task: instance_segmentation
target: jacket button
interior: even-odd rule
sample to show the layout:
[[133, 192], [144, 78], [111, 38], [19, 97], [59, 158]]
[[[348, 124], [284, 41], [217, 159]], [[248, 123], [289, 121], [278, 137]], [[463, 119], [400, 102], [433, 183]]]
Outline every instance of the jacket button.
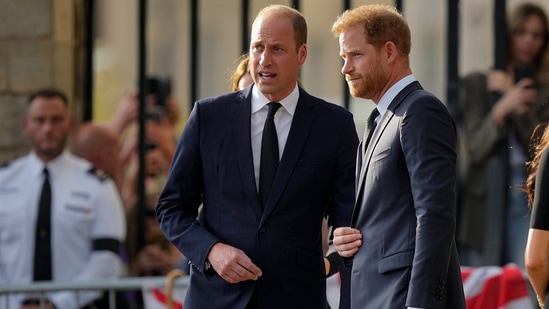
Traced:
[[267, 228], [265, 227], [261, 227], [259, 230], [260, 233], [262, 233], [266, 232]]
[[47, 229], [43, 228], [41, 228], [39, 232], [39, 236], [40, 238], [44, 238], [48, 236], [48, 234], [49, 234]]

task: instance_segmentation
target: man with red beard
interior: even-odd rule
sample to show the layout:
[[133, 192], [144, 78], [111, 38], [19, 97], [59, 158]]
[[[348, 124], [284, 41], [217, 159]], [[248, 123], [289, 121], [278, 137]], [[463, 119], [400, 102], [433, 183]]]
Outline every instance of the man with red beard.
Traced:
[[415, 79], [409, 65], [411, 38], [409, 27], [399, 12], [392, 7], [380, 5], [366, 5], [343, 13], [333, 25], [332, 32], [339, 38], [340, 54], [344, 61], [343, 70], [352, 96], [371, 100], [376, 104], [360, 147], [357, 162], [357, 192], [351, 226], [335, 229], [334, 244], [348, 267], [352, 267], [351, 286], [351, 308], [366, 308], [387, 309], [402, 308], [457, 309], [465, 308], [465, 304], [458, 258], [454, 240], [455, 230], [454, 187], [456, 180], [456, 130], [452, 119], [441, 101], [423, 89]]

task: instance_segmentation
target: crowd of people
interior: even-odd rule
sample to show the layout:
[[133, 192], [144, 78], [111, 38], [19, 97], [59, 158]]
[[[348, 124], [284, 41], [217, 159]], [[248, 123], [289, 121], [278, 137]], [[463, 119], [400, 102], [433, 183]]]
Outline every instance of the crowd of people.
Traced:
[[[175, 269], [182, 269], [190, 280], [183, 308], [330, 308], [326, 296], [326, 278], [338, 273], [340, 284], [339, 308], [424, 309], [466, 307], [460, 266], [504, 265], [512, 262], [525, 270], [541, 308], [545, 307], [549, 278], [549, 130], [549, 20], [539, 5], [524, 2], [508, 14], [507, 66], [469, 74], [460, 80], [459, 121], [453, 119], [442, 101], [423, 88], [410, 69], [411, 31], [403, 15], [390, 5], [365, 5], [345, 11], [335, 19], [331, 31], [338, 41], [343, 73], [351, 96], [372, 101], [374, 106], [362, 139], [357, 135], [353, 114], [342, 107], [308, 93], [299, 81], [299, 72], [307, 57], [307, 21], [299, 11], [284, 5], [269, 5], [259, 12], [251, 25], [250, 50], [239, 58], [227, 94], [196, 100], [179, 139], [175, 128], [180, 118], [176, 98], [146, 95], [144, 197], [144, 222], [139, 222], [139, 114], [138, 89], [130, 89], [107, 124], [87, 122], [75, 127], [66, 95], [54, 88], [40, 89], [29, 97], [22, 130], [29, 141], [30, 152], [0, 168], [0, 285], [46, 281], [70, 282], [133, 276], [165, 276]], [[46, 293], [45, 300], [30, 292], [0, 296], [0, 309], [52, 309], [105, 308], [104, 293], [57, 291]], [[118, 308], [145, 308], [141, 292], [117, 294]], [[145, 244], [140, 243], [139, 231], [143, 231]]]

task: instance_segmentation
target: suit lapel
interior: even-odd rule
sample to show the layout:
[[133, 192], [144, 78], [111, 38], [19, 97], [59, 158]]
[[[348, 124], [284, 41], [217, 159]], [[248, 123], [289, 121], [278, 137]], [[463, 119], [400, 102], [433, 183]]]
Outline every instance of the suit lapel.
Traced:
[[232, 132], [235, 142], [238, 161], [240, 172], [244, 183], [244, 187], [249, 200], [253, 202], [253, 207], [259, 218], [261, 215], [261, 204], [256, 186], [251, 145], [251, 86], [245, 91], [241, 92], [236, 98], [232, 108], [233, 117], [232, 118]]
[[397, 95], [390, 104], [380, 120], [379, 124], [376, 127], [369, 144], [365, 145], [366, 151], [358, 154], [360, 158], [356, 161], [361, 163], [360, 174], [358, 178], [357, 192], [355, 201], [355, 205], [351, 221], [351, 226], [355, 226], [363, 197], [364, 191], [363, 189], [366, 175], [374, 149], [382, 135], [383, 132], [390, 121], [393, 117], [396, 109], [411, 92], [422, 88], [418, 81], [414, 81], [397, 94]]
[[315, 118], [314, 105], [309, 99], [309, 95], [300, 88], [300, 94], [288, 137], [277, 172], [274, 180], [270, 197], [265, 207], [261, 224], [266, 219], [280, 198], [296, 165], [305, 144]]
[[394, 115], [392, 109], [387, 109], [380, 120], [373, 133], [369, 145], [363, 145], [368, 134], [364, 134], [363, 140], [361, 142], [357, 159], [357, 172], [358, 176], [357, 180], [358, 184], [356, 188], [355, 205], [351, 220], [351, 226], [354, 228], [360, 207], [360, 202], [364, 193], [362, 189], [365, 181], [365, 176], [367, 172], [373, 151], [385, 128]]

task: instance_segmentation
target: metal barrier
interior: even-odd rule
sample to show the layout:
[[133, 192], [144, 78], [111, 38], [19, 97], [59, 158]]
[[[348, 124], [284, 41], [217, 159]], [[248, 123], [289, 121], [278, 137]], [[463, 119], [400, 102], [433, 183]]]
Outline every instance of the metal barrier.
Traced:
[[[40, 282], [25, 284], [16, 284], [0, 286], [0, 297], [18, 293], [35, 293], [40, 294], [41, 302], [40, 309], [44, 308], [45, 293], [55, 291], [108, 291], [109, 309], [116, 309], [115, 291], [139, 290], [143, 288], [144, 284], [158, 286], [166, 286], [167, 282], [165, 275], [157, 277], [126, 277], [114, 279], [89, 281], [67, 282]], [[189, 283], [189, 277], [181, 277], [174, 280], [173, 285], [180, 287], [187, 287]], [[9, 307], [9, 297], [5, 297], [5, 308]], [[78, 297], [77, 292], [74, 297]]]

